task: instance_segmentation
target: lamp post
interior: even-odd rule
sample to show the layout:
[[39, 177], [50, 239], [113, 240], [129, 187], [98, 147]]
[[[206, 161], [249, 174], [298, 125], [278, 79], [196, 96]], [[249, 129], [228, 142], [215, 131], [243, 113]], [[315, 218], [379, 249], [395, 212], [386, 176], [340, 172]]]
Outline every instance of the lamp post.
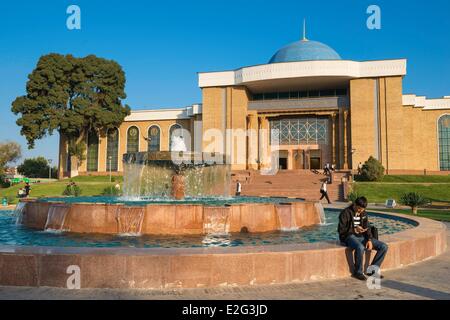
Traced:
[[112, 156], [108, 156], [109, 164], [109, 169], [110, 183], [112, 182], [111, 171], [111, 166]]
[[51, 167], [52, 159], [48, 159], [49, 171], [49, 183], [51, 179]]

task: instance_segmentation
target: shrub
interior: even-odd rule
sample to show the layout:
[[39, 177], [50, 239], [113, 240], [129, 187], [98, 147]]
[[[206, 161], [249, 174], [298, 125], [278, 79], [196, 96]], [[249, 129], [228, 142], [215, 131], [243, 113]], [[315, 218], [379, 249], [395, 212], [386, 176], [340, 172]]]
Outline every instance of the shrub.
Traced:
[[68, 184], [63, 192], [63, 195], [66, 196], [80, 196], [82, 191], [80, 187], [76, 185]]
[[427, 205], [430, 201], [424, 197], [420, 194], [415, 192], [409, 192], [411, 193], [406, 193], [402, 195], [399, 202], [403, 205], [405, 205], [411, 207], [412, 211], [413, 214], [417, 214], [417, 210], [419, 206]]
[[363, 165], [362, 168], [360, 178], [365, 181], [379, 181], [383, 178], [385, 170], [385, 169], [380, 162], [371, 156]]
[[101, 194], [104, 196], [119, 196], [121, 195], [121, 191], [114, 186], [109, 186], [105, 188], [104, 189]]
[[349, 192], [347, 197], [349, 201], [353, 202], [358, 198], [362, 196], [362, 195], [357, 192], [356, 190], [351, 190], [353, 191]]
[[8, 188], [12, 185], [11, 184], [10, 180], [5, 179], [2, 177], [0, 177], [0, 187], [3, 188]]

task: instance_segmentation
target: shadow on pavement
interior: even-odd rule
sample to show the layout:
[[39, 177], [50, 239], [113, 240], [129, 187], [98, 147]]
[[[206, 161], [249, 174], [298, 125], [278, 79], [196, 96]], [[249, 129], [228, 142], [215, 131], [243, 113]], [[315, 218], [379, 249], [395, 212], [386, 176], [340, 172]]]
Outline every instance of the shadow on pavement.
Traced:
[[382, 286], [404, 292], [406, 292], [426, 298], [440, 300], [450, 300], [450, 293], [435, 290], [427, 288], [417, 286], [397, 281], [391, 280], [382, 281]]

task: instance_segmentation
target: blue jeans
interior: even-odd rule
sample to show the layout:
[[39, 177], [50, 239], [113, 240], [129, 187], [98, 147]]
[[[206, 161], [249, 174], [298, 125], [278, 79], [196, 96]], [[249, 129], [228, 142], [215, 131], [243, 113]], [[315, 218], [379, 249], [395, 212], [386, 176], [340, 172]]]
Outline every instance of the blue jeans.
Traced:
[[[363, 272], [363, 257], [367, 240], [363, 237], [358, 237], [354, 235], [350, 235], [345, 241], [346, 246], [354, 250], [355, 252], [354, 256], [355, 266], [355, 273], [362, 274]], [[383, 261], [388, 250], [388, 246], [383, 242], [372, 238], [373, 250], [377, 250], [377, 252], [371, 264], [380, 267]]]

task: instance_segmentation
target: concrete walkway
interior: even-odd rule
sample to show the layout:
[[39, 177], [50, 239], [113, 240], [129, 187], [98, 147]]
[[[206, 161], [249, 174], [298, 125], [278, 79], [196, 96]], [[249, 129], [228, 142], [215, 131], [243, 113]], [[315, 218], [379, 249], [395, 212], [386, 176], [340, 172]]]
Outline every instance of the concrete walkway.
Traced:
[[[448, 248], [445, 253], [435, 258], [402, 269], [389, 271], [382, 274], [386, 277], [381, 281], [381, 289], [368, 289], [366, 283], [350, 278], [338, 280], [293, 284], [264, 286], [203, 289], [157, 290], [118, 290], [90, 289], [72, 290], [43, 287], [39, 288], [17, 287], [0, 287], [0, 299], [195, 299], [246, 299], [250, 300], [259, 299], [352, 299], [443, 299], [450, 300], [450, 251]], [[450, 229], [447, 233], [447, 240], [450, 244]], [[450, 228], [450, 223], [446, 223], [448, 229]]]

